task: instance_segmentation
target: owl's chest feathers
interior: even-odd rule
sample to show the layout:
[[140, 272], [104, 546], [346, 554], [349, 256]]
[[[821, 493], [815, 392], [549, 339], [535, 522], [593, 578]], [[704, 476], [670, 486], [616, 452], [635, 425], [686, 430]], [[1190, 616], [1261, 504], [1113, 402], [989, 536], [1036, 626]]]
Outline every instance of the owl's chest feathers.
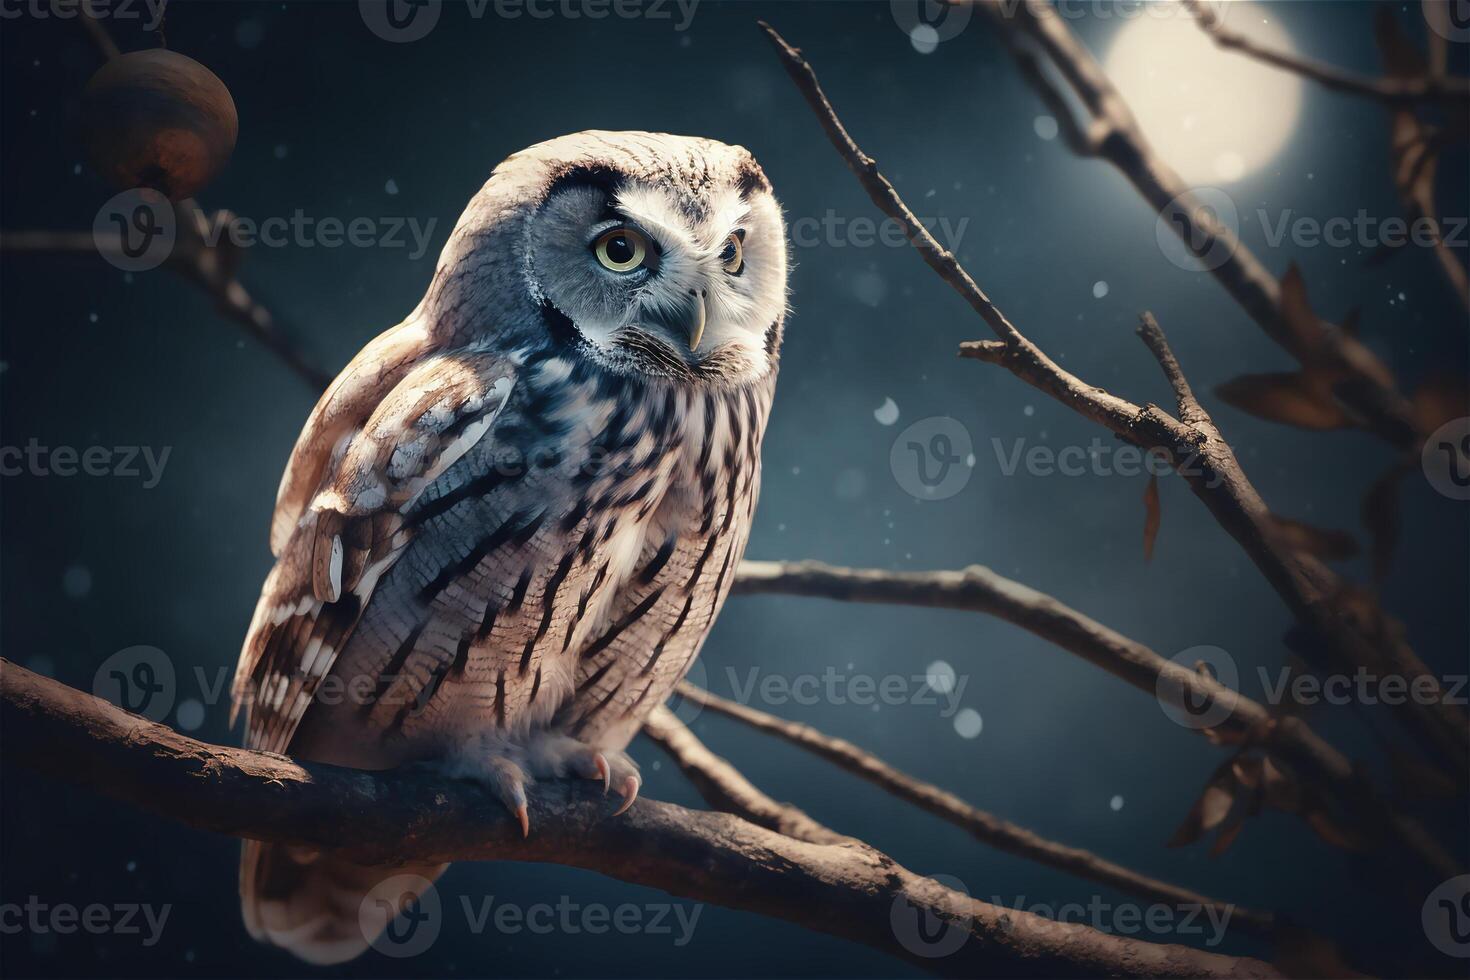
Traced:
[[[573, 719], [583, 728], [594, 719], [615, 722], [662, 702], [707, 633], [748, 535], [759, 485], [759, 451], [769, 405], [770, 387], [717, 389], [608, 383], [605, 378], [578, 378], [555, 360], [530, 377], [485, 440], [497, 446], [515, 444], [528, 478], [506, 487], [502, 510], [544, 508], [543, 530], [507, 561], [522, 565], [514, 615], [498, 614], [492, 631], [470, 647], [459, 696], [447, 691], [439, 724], [462, 732], [489, 722], [520, 730]], [[506, 604], [492, 594], [482, 597], [488, 608]], [[513, 652], [518, 668], [506, 671], [507, 652]]]

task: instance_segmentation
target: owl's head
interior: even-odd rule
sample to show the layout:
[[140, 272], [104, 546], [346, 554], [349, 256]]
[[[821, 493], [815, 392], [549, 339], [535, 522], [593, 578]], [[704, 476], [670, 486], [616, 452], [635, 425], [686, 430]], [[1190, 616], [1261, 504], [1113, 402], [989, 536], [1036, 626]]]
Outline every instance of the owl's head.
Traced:
[[[436, 283], [440, 308], [480, 305], [481, 329], [520, 344], [552, 343], [614, 372], [696, 382], [736, 384], [767, 376], [775, 367], [787, 301], [787, 257], [784, 221], [766, 176], [747, 149], [710, 140], [651, 133], [587, 131], [539, 144], [506, 159], [466, 210], [442, 257]], [[518, 309], [514, 324], [496, 324], [497, 317]]]

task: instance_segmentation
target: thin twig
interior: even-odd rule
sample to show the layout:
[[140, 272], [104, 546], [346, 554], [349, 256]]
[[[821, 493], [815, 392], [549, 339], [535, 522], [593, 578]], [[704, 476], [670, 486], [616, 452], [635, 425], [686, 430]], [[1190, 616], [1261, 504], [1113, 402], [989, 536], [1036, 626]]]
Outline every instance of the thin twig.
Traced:
[[1194, 908], [1211, 908], [1249, 932], [1268, 936], [1274, 928], [1274, 916], [1268, 912], [1228, 904], [1142, 874], [1083, 850], [1050, 840], [974, 806], [947, 791], [906, 774], [847, 741], [821, 733], [810, 726], [785, 720], [718, 696], [685, 682], [677, 690], [682, 697], [744, 724], [797, 745], [905, 801], [960, 828], [982, 842], [1001, 850], [1097, 883], [1105, 884], [1153, 903]]
[[[529, 801], [533, 829], [528, 840], [489, 788], [418, 771], [367, 772], [293, 761], [283, 756], [202, 743], [0, 659], [0, 719], [6, 734], [4, 764], [20, 765], [206, 831], [336, 853], [364, 865], [391, 867], [407, 861], [506, 860], [547, 862], [580, 867], [691, 899], [764, 914], [873, 947], [928, 971], [957, 976], [1277, 977], [1269, 964], [1172, 945], [1151, 944], [980, 902], [907, 870], [882, 853], [858, 841], [821, 845], [800, 841], [726, 814], [693, 811], [645, 798], [615, 819], [609, 802], [588, 781], [542, 784]], [[944, 957], [895, 926], [901, 912], [958, 931], [958, 949]]]
[[109, 61], [119, 56], [121, 51], [105, 27], [92, 13], [91, 4], [83, 2], [78, 20], [80, 24], [91, 40], [105, 61]]
[[645, 720], [642, 731], [670, 757], [711, 806], [742, 817], [758, 825], [796, 839], [819, 844], [839, 843], [850, 839], [827, 828], [793, 805], [776, 802], [756, 787], [734, 766], [708, 749], [666, 706], [660, 706]]
[[[246, 331], [314, 390], [321, 391], [330, 383], [331, 377], [313, 365], [279, 328], [269, 309], [253, 297], [230, 269], [234, 262], [220, 251], [230, 235], [208, 236], [201, 229], [201, 224], [233, 221], [233, 216], [223, 211], [207, 217], [191, 199], [175, 205], [177, 230], [175, 243], [163, 264], [207, 293], [214, 301], [217, 312]], [[117, 258], [123, 255], [120, 235], [97, 235], [81, 232], [22, 231], [0, 233], [0, 252], [93, 255]]]
[[1374, 78], [1334, 67], [1321, 62], [1269, 48], [1226, 26], [1221, 18], [1199, 0], [1179, 0], [1193, 16], [1200, 27], [1216, 45], [1311, 80], [1331, 90], [1374, 99], [1398, 108], [1419, 103], [1439, 103], [1450, 111], [1464, 113], [1470, 109], [1470, 79], [1430, 74], [1418, 77], [1392, 77]]
[[1402, 638], [1402, 630], [1370, 600], [1362, 598], [1376, 626], [1372, 643], [1341, 611], [1348, 586], [1316, 557], [1284, 547], [1268, 508], [1213, 425], [1186, 424], [1153, 405], [1140, 406], [1087, 383], [1060, 367], [1011, 323], [949, 252], [940, 247], [901, 199], [875, 163], [850, 137], [823, 91], [810, 64], [769, 25], [760, 22], [785, 69], [814, 112], [835, 148], [880, 210], [897, 220], [928, 265], [975, 309], [1001, 340], [972, 342], [961, 345], [960, 356], [1002, 365], [1026, 382], [1144, 450], [1161, 452], [1231, 536], [1235, 538], [1298, 618], [1326, 642], [1346, 667], [1396, 674], [1430, 692], [1429, 704], [1407, 698], [1399, 708], [1410, 727], [1446, 758], [1453, 771], [1463, 778], [1470, 769], [1470, 720], [1446, 702], [1438, 681]]
[[1391, 374], [1380, 359], [1362, 343], [1337, 328], [1326, 329], [1322, 344], [1304, 352], [1281, 310], [1281, 284], [1150, 145], [1124, 99], [1062, 17], [1045, 0], [957, 0], [971, 3], [991, 19], [1029, 82], [1046, 81], [1037, 91], [1049, 108], [1063, 98], [1039, 68], [1033, 65], [1038, 50], [1049, 59], [1091, 118], [1085, 126], [1074, 120], [1069, 125], [1086, 133], [1085, 153], [1108, 161], [1125, 176], [1194, 254], [1209, 257], [1210, 273], [1272, 339], [1299, 359], [1310, 357], [1347, 378], [1333, 392], [1359, 425], [1400, 449], [1414, 449], [1419, 436], [1409, 401], [1396, 388]]
[[996, 616], [1090, 662], [1153, 697], [1167, 698], [1171, 706], [1218, 705], [1223, 717], [1211, 732], [1231, 735], [1231, 741], [1256, 740], [1281, 756], [1311, 781], [1322, 785], [1359, 810], [1369, 827], [1382, 826], [1425, 866], [1441, 877], [1460, 874], [1460, 865], [1418, 821], [1396, 812], [1361, 779], [1352, 763], [1298, 718], [1278, 715], [1208, 675], [1173, 661], [1046, 595], [976, 564], [960, 571], [902, 572], [846, 568], [813, 562], [743, 562], [739, 567], [733, 589], [735, 594], [781, 594], [970, 611]]

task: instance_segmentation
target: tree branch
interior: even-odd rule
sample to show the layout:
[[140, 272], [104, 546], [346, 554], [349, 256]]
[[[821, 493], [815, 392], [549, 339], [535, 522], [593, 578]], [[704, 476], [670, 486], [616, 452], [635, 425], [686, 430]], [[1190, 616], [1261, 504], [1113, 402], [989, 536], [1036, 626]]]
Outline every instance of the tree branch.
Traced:
[[[1018, 60], [1023, 75], [1034, 84], [1043, 74], [1024, 60], [1036, 58], [1025, 45], [1028, 41], [1048, 57], [1091, 116], [1089, 154], [1106, 160], [1121, 172], [1195, 255], [1210, 256], [1210, 272], [1265, 333], [1299, 360], [1312, 359], [1344, 376], [1333, 392], [1360, 425], [1401, 450], [1415, 449], [1418, 438], [1410, 403], [1398, 390], [1386, 365], [1362, 343], [1329, 324], [1320, 347], [1304, 351], [1282, 311], [1281, 286], [1232, 230], [1218, 219], [1149, 144], [1130, 109], [1090, 53], [1055, 10], [1043, 0], [1002, 3], [992, 0], [957, 0], [971, 3], [988, 16]], [[1061, 97], [1049, 83], [1037, 91], [1049, 107]]]
[[[1284, 547], [1269, 510], [1212, 424], [1187, 425], [1152, 404], [1141, 407], [1085, 382], [1061, 368], [1023, 334], [1002, 313], [950, 253], [943, 249], [909, 210], [873, 160], [850, 137], [821, 88], [812, 66], [767, 23], [759, 22], [787, 72], [814, 112], [831, 142], [879, 209], [902, 224], [907, 236], [931, 268], [970, 304], [1000, 339], [1000, 343], [984, 341], [962, 344], [960, 355], [1002, 365], [1033, 386], [1145, 451], [1160, 451], [1259, 568], [1293, 612], [1349, 668], [1365, 667], [1381, 676], [1393, 672], [1431, 692], [1428, 704], [1405, 698], [1399, 712], [1413, 730], [1445, 757], [1461, 780], [1470, 772], [1470, 720], [1445, 701], [1438, 681], [1402, 638], [1402, 631], [1368, 596], [1354, 592], [1316, 557]], [[1059, 19], [1030, 11], [1037, 0], [1028, 0], [1016, 8], [1019, 20], [1030, 18], [1054, 45], [1073, 45], [1082, 55], [1061, 67], [1075, 87], [1077, 74], [1090, 79], [1082, 100], [1094, 108], [1106, 101], [1117, 125], [1132, 126], [1131, 119], [1094, 62]], [[1373, 625], [1373, 643], [1343, 611], [1347, 596], [1365, 610]], [[993, 4], [982, 4], [1004, 23], [1010, 23]]]
[[1427, 102], [1442, 103], [1448, 110], [1464, 114], [1470, 107], [1470, 81], [1462, 77], [1427, 75], [1416, 77], [1394, 77], [1374, 78], [1340, 69], [1311, 59], [1270, 49], [1239, 32], [1228, 28], [1215, 12], [1197, 0], [1181, 0], [1204, 32], [1222, 49], [1232, 50], [1269, 65], [1297, 74], [1334, 91], [1370, 98], [1398, 107]]
[[1231, 924], [1260, 935], [1270, 935], [1275, 925], [1272, 913], [1225, 903], [1147, 876], [1080, 849], [1052, 841], [973, 806], [953, 794], [904, 773], [849, 742], [822, 733], [805, 724], [789, 721], [726, 699], [685, 682], [677, 690], [682, 697], [725, 716], [799, 746], [909, 803], [962, 829], [980, 841], [1001, 850], [1156, 903], [1180, 907], [1213, 908], [1229, 916]]
[[852, 840], [825, 827], [791, 804], [782, 804], [769, 797], [751, 783], [731, 764], [711, 751], [666, 706], [659, 706], [645, 722], [642, 731], [670, 757], [711, 806], [742, 817], [758, 825], [796, 839], [819, 844], [833, 844]]
[[737, 594], [783, 594], [972, 611], [993, 615], [1041, 637], [1103, 669], [1153, 697], [1165, 697], [1174, 705], [1218, 705], [1228, 712], [1218, 728], [1237, 740], [1256, 739], [1357, 810], [1368, 829], [1384, 827], [1400, 845], [1438, 876], [1447, 877], [1462, 873], [1458, 863], [1419, 822], [1396, 812], [1360, 778], [1352, 763], [1297, 717], [1274, 715], [1264, 706], [1204, 674], [1177, 663], [1046, 595], [975, 564], [961, 571], [903, 572], [843, 568], [814, 562], [787, 563], [743, 561], [732, 590]]
[[[1118, 937], [979, 902], [911, 873], [877, 850], [855, 841], [819, 845], [793, 839], [725, 814], [692, 811], [645, 798], [617, 819], [594, 787], [568, 783], [543, 785], [530, 801], [533, 833], [523, 840], [514, 819], [479, 785], [420, 771], [365, 772], [294, 761], [283, 756], [204, 744], [0, 659], [0, 704], [7, 764], [20, 764], [198, 828], [235, 836], [324, 850], [367, 864], [509, 859], [567, 864], [660, 889], [682, 897], [765, 914], [873, 947], [924, 968], [949, 975], [1188, 977], [1278, 977], [1267, 963]], [[915, 909], [964, 934], [964, 942], [951, 955], [934, 959], [894, 929], [895, 909]]]

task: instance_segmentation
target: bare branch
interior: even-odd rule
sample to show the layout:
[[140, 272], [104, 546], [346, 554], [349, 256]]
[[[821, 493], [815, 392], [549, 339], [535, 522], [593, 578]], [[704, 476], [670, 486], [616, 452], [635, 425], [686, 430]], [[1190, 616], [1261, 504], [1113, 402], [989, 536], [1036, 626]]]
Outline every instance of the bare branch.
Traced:
[[1352, 763], [1297, 717], [1275, 717], [1266, 707], [1220, 683], [1213, 677], [1177, 663], [1046, 595], [975, 564], [961, 571], [897, 572], [837, 567], [814, 562], [787, 563], [743, 561], [733, 587], [735, 594], [784, 594], [973, 611], [993, 615], [1041, 637], [1103, 669], [1153, 697], [1167, 697], [1173, 705], [1219, 705], [1226, 713], [1218, 728], [1238, 739], [1256, 739], [1353, 807], [1370, 828], [1384, 827], [1400, 845], [1441, 878], [1461, 873], [1458, 863], [1418, 822], [1391, 809], [1358, 775]]
[[[1470, 719], [1447, 702], [1437, 679], [1404, 641], [1402, 630], [1367, 595], [1353, 595], [1372, 621], [1372, 639], [1342, 611], [1349, 587], [1316, 557], [1283, 546], [1270, 512], [1213, 424], [1186, 424], [1153, 405], [1139, 406], [1085, 382], [1061, 368], [1012, 324], [952, 256], [921, 226], [876, 165], [853, 141], [821, 89], [811, 65], [769, 25], [760, 23], [782, 62], [839, 153], [881, 211], [904, 224], [910, 240], [941, 279], [962, 294], [1002, 341], [961, 344], [960, 355], [999, 364], [1030, 384], [1145, 451], [1160, 451], [1231, 536], [1235, 538], [1298, 618], [1349, 668], [1366, 667], [1380, 675], [1397, 674], [1430, 694], [1425, 700], [1407, 699], [1398, 707], [1407, 724], [1446, 759], [1460, 779], [1470, 778]], [[1016, 7], [1018, 19], [1032, 19], [1054, 44], [1074, 46], [1082, 54], [1061, 67], [1075, 87], [1078, 76], [1098, 76], [1078, 92], [1091, 108], [1107, 101], [1119, 133], [1134, 125], [1095, 63], [1058, 18], [1030, 10], [1039, 0], [1028, 0]], [[1010, 23], [995, 4], [982, 4], [1004, 23]], [[1347, 340], [1340, 332], [1328, 336]]]
[[1212, 908], [1228, 916], [1231, 923], [1253, 933], [1269, 935], [1275, 925], [1272, 913], [1225, 903], [1139, 873], [1078, 848], [1054, 842], [978, 808], [940, 788], [906, 774], [847, 741], [824, 734], [807, 725], [788, 721], [728, 700], [685, 682], [677, 689], [683, 697], [744, 724], [797, 745], [933, 815], [963, 829], [982, 842], [996, 848], [1157, 903], [1189, 907]]
[[[990, 18], [1019, 62], [1023, 75], [1033, 83], [1043, 75], [1023, 60], [1032, 57], [1028, 42], [1047, 56], [1093, 118], [1088, 130], [1100, 133], [1093, 155], [1108, 161], [1126, 177], [1195, 255], [1208, 256], [1211, 274], [1271, 338], [1299, 359], [1311, 358], [1345, 376], [1334, 392], [1360, 425], [1400, 449], [1414, 449], [1418, 438], [1409, 401], [1397, 390], [1387, 366], [1363, 344], [1336, 328], [1327, 329], [1321, 346], [1304, 352], [1281, 310], [1281, 283], [1152, 148], [1128, 107], [1089, 51], [1045, 0], [1020, 0], [1003, 3], [992, 0], [959, 0], [973, 4]], [[1060, 97], [1049, 83], [1037, 92], [1049, 107]]]
[[103, 25], [94, 15], [90, 4], [81, 4], [80, 16], [78, 18], [80, 24], [105, 61], [118, 57], [121, 53], [116, 43]]
[[1404, 106], [1427, 102], [1443, 104], [1448, 110], [1464, 114], [1470, 107], [1470, 79], [1430, 74], [1418, 77], [1393, 77], [1375, 78], [1344, 70], [1307, 58], [1267, 48], [1241, 33], [1228, 28], [1217, 14], [1199, 0], [1181, 0], [1204, 32], [1221, 48], [1235, 51], [1266, 64], [1300, 75], [1331, 90], [1378, 100], [1392, 106]]
[[[206, 831], [330, 851], [366, 864], [506, 859], [566, 864], [660, 889], [682, 897], [764, 914], [873, 947], [928, 970], [958, 976], [1278, 977], [1269, 964], [1176, 946], [1150, 944], [979, 902], [912, 873], [879, 851], [856, 841], [819, 845], [790, 838], [729, 815], [693, 811], [645, 798], [616, 820], [596, 787], [572, 783], [544, 784], [530, 802], [533, 833], [524, 840], [514, 820], [484, 787], [422, 771], [367, 772], [293, 761], [283, 756], [204, 744], [0, 659], [0, 692], [7, 764], [20, 764]], [[896, 904], [963, 932], [964, 942], [949, 957], [928, 958], [929, 949], [902, 940], [892, 924]]]
[[668, 754], [711, 806], [742, 817], [758, 825], [796, 839], [821, 844], [839, 843], [850, 839], [823, 826], [796, 807], [773, 800], [748, 781], [734, 766], [708, 749], [667, 707], [661, 706], [645, 721], [642, 732]]

